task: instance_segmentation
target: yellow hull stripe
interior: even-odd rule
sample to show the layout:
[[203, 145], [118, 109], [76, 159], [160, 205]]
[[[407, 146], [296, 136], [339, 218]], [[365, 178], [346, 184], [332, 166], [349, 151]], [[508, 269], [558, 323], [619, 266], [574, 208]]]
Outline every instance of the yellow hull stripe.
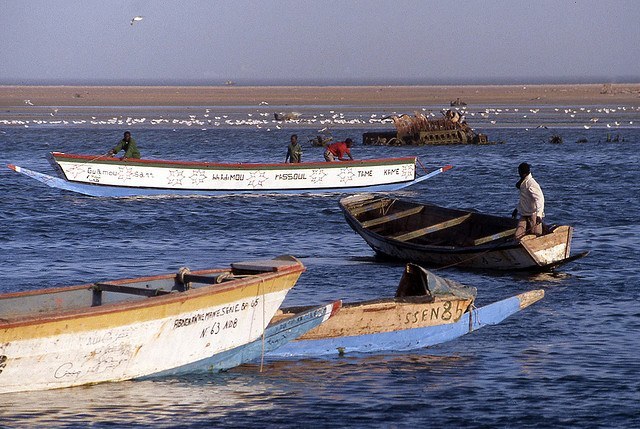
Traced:
[[[132, 305], [122, 303], [92, 307], [89, 312], [31, 319], [22, 323], [16, 323], [11, 326], [0, 328], [0, 344], [18, 340], [29, 340], [49, 337], [62, 334], [81, 333], [97, 330], [106, 329], [191, 313], [202, 309], [227, 305], [231, 303], [258, 298], [273, 293], [290, 290], [294, 285], [303, 271], [298, 271], [275, 277], [271, 276], [263, 280], [259, 277], [227, 290], [217, 291], [222, 285], [207, 286], [189, 291], [178, 293], [137, 301]], [[210, 293], [201, 293], [208, 288], [215, 289]]]

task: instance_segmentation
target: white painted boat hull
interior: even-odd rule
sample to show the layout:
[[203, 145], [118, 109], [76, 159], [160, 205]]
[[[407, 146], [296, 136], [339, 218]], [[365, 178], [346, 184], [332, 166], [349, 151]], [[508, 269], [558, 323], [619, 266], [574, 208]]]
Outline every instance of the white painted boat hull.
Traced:
[[[1, 297], [4, 309], [21, 302], [27, 311], [14, 316], [6, 315], [0, 324], [0, 393], [51, 389], [137, 378], [178, 369], [200, 361], [204, 363], [213, 356], [244, 346], [259, 339], [304, 268], [298, 261], [274, 261], [282, 265], [280, 272], [267, 272], [221, 284], [213, 284], [180, 292], [165, 293], [161, 296], [144, 297], [117, 301], [92, 302], [92, 285], [10, 294]], [[54, 309], [68, 296], [61, 310]], [[150, 284], [157, 279], [169, 276], [145, 279]], [[32, 311], [35, 302], [42, 310]], [[126, 281], [119, 281], [119, 285], [127, 285]]]
[[[42, 390], [111, 381], [120, 381], [153, 374], [182, 366], [240, 346], [259, 338], [266, 325], [277, 310], [287, 292], [265, 295], [264, 303], [260, 297], [255, 301], [240, 300], [224, 305], [233, 307], [256, 303], [256, 305], [238, 313], [206, 320], [206, 314], [220, 311], [220, 306], [206, 307], [196, 312], [188, 312], [143, 323], [132, 323], [108, 329], [97, 329], [71, 334], [62, 333], [44, 338], [12, 341], [2, 347], [2, 355], [7, 357], [6, 366], [0, 376], [4, 381], [0, 386], [0, 393], [28, 390]], [[177, 321], [203, 318], [187, 326], [176, 327]]]
[[146, 160], [131, 160], [121, 161], [117, 159], [97, 160], [91, 162], [83, 158], [67, 158], [54, 155], [54, 159], [66, 179], [73, 182], [97, 185], [160, 189], [201, 191], [211, 190], [234, 191], [259, 191], [309, 189], [358, 188], [396, 183], [410, 182], [415, 179], [415, 158], [408, 158], [376, 162], [362, 161], [326, 163], [278, 164], [209, 164], [205, 163], [181, 164], [155, 162]]

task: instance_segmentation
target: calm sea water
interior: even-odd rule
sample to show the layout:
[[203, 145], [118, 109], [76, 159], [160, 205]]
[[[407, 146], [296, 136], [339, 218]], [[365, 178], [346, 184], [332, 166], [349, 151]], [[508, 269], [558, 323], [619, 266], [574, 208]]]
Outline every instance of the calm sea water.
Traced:
[[[440, 346], [410, 352], [280, 361], [268, 359], [261, 373], [259, 364], [249, 364], [221, 374], [116, 383], [54, 391], [1, 395], [0, 424], [5, 427], [312, 427], [640, 427], [640, 219], [640, 194], [636, 180], [640, 158], [639, 111], [620, 112], [606, 121], [626, 121], [626, 126], [612, 129], [600, 125], [585, 129], [562, 110], [547, 109], [544, 129], [515, 115], [494, 127], [485, 117], [482, 130], [501, 144], [481, 146], [387, 148], [357, 146], [352, 150], [356, 158], [418, 155], [428, 169], [451, 163], [455, 168], [397, 195], [403, 198], [508, 215], [516, 203], [517, 164], [527, 160], [546, 195], [548, 222], [575, 225], [573, 252], [591, 250], [591, 255], [552, 272], [538, 275], [440, 270], [438, 274], [478, 287], [478, 306], [528, 290], [542, 288], [547, 296], [540, 302], [502, 322]], [[229, 264], [234, 261], [292, 253], [308, 267], [285, 302], [290, 305], [391, 296], [402, 273], [402, 265], [377, 262], [368, 245], [346, 225], [337, 205], [338, 196], [254, 196], [215, 198], [153, 198], [111, 199], [91, 198], [51, 189], [2, 167], [0, 171], [0, 266], [2, 277], [0, 293], [176, 271], [181, 265], [196, 269]], [[1, 161], [52, 174], [45, 157], [49, 151], [101, 154], [116, 143], [125, 127], [130, 127], [145, 157], [176, 159], [234, 161], [283, 161], [290, 133], [297, 132], [304, 143], [328, 125], [336, 138], [352, 137], [358, 142], [366, 121], [353, 125], [347, 120], [260, 126], [249, 122], [223, 125], [172, 123], [157, 127], [124, 119], [124, 125], [81, 123], [16, 123], [0, 127]], [[322, 150], [305, 144], [304, 160], [322, 160]], [[563, 136], [564, 144], [549, 144], [553, 132]], [[607, 142], [607, 134], [618, 136], [625, 141]], [[196, 109], [180, 113], [186, 122]]]

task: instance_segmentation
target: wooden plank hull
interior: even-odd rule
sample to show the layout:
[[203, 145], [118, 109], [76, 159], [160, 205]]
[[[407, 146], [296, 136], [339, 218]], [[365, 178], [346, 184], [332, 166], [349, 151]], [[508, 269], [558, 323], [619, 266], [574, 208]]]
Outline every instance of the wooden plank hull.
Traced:
[[432, 266], [457, 266], [478, 269], [517, 270], [538, 269], [556, 266], [564, 261], [570, 249], [570, 241], [566, 241], [566, 230], [572, 231], [572, 227], [566, 226], [561, 226], [565, 231], [555, 231], [553, 241], [548, 248], [540, 248], [533, 252], [528, 251], [522, 244], [507, 244], [494, 248], [487, 247], [452, 249], [442, 249], [396, 242], [388, 239], [382, 239], [364, 231], [360, 234], [370, 246], [378, 253], [386, 257], [404, 261], [411, 261]]
[[147, 160], [122, 160], [111, 158], [66, 154], [53, 152], [50, 159], [61, 178], [57, 178], [9, 164], [14, 171], [24, 174], [52, 187], [93, 196], [113, 196], [117, 197], [167, 195], [195, 195], [262, 194], [292, 194], [398, 190], [420, 182], [447, 170], [450, 166], [441, 168], [420, 177], [416, 175], [416, 158], [412, 157], [335, 162], [288, 164], [233, 164]]
[[[274, 351], [268, 354], [273, 357], [291, 357], [341, 355], [348, 353], [366, 353], [392, 351], [408, 351], [440, 344], [454, 339], [488, 325], [498, 324], [506, 318], [543, 298], [544, 290], [535, 290], [527, 292], [475, 309], [470, 309], [457, 318], [452, 318], [446, 323], [438, 323], [417, 327], [412, 324], [407, 324], [404, 329], [371, 331], [367, 332], [366, 323], [366, 317], [362, 319], [362, 323], [354, 324], [353, 317], [347, 321], [342, 318], [342, 311], [331, 320], [332, 324], [339, 325], [352, 322], [352, 330], [347, 326], [339, 336], [313, 336], [313, 331], [295, 341], [290, 342]], [[412, 320], [422, 315], [422, 310], [416, 313], [413, 309], [405, 315]], [[390, 316], [381, 313], [380, 318]], [[390, 318], [394, 318], [393, 313]]]
[[[368, 195], [358, 195], [341, 199], [340, 206], [349, 225], [381, 256], [404, 261], [411, 261], [431, 266], [455, 266], [480, 269], [515, 270], [548, 269], [573, 259], [570, 255], [573, 226], [559, 226], [539, 237], [527, 236], [517, 241], [513, 236], [516, 220], [429, 205], [424, 205]], [[396, 211], [402, 209], [402, 213], [408, 213], [407, 207], [420, 208], [421, 212], [413, 214], [408, 218], [397, 218]]]
[[300, 340], [310, 340], [346, 336], [357, 336], [435, 326], [454, 322], [460, 319], [474, 300], [451, 297], [433, 302], [405, 302], [394, 300], [382, 300], [378, 302], [346, 305], [341, 309], [339, 316], [301, 336]]
[[[191, 368], [199, 362], [206, 367], [208, 360], [221, 353], [241, 348], [259, 339], [268, 323], [305, 268], [299, 261], [289, 257], [271, 260], [252, 265], [240, 264], [243, 276], [218, 284], [195, 284], [190, 288], [176, 289], [176, 274], [111, 282], [103, 291], [96, 285], [84, 285], [40, 291], [0, 295], [0, 366], [0, 393], [50, 389], [137, 378], [184, 368]], [[234, 274], [233, 270], [210, 270], [197, 273], [203, 276]], [[142, 296], [129, 293], [134, 287], [146, 292], [153, 288], [159, 293]], [[222, 361], [218, 366], [229, 366]]]

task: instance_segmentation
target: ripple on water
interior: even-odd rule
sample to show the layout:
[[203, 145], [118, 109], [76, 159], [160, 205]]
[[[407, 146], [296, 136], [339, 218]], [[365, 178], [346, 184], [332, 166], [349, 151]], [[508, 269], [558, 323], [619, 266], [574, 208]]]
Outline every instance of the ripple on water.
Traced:
[[[546, 298], [495, 326], [489, 326], [450, 343], [411, 352], [299, 360], [265, 361], [263, 373], [258, 362], [223, 373], [101, 385], [57, 391], [2, 395], [0, 425], [15, 427], [107, 426], [172, 427], [267, 426], [444, 427], [637, 427], [640, 423], [636, 402], [640, 392], [637, 335], [640, 326], [638, 256], [640, 231], [634, 208], [640, 204], [628, 165], [639, 165], [640, 129], [625, 130], [625, 144], [604, 144], [604, 130], [563, 129], [563, 145], [549, 145], [543, 131], [529, 132], [521, 127], [482, 130], [506, 143], [487, 146], [427, 147], [354, 147], [355, 157], [418, 156], [429, 169], [453, 163], [454, 169], [397, 194], [402, 198], [509, 215], [516, 202], [516, 164], [528, 160], [545, 193], [548, 222], [575, 225], [573, 251], [591, 250], [588, 256], [547, 274], [472, 272], [450, 268], [436, 273], [478, 288], [478, 306], [531, 289], [544, 288]], [[205, 268], [240, 260], [286, 254], [299, 256], [308, 269], [285, 300], [289, 306], [341, 299], [353, 301], [393, 295], [402, 272], [402, 264], [383, 262], [345, 223], [334, 196], [320, 197], [129, 198], [125, 199], [92, 198], [63, 193], [24, 178], [5, 168], [0, 174], [4, 198], [0, 199], [0, 242], [4, 292], [171, 272], [182, 266]], [[292, 128], [265, 133], [247, 129], [212, 130], [135, 128], [135, 134], [145, 156], [176, 159], [281, 162]], [[2, 155], [5, 164], [9, 162], [52, 174], [45, 155], [51, 150], [99, 154], [115, 143], [122, 131], [105, 128], [8, 129], [0, 141], [10, 141]], [[342, 127], [333, 131], [336, 139], [359, 136], [363, 129]], [[305, 160], [322, 160], [322, 149], [305, 146]], [[304, 143], [316, 134], [316, 128], [295, 128]], [[589, 143], [574, 143], [584, 136]]]

